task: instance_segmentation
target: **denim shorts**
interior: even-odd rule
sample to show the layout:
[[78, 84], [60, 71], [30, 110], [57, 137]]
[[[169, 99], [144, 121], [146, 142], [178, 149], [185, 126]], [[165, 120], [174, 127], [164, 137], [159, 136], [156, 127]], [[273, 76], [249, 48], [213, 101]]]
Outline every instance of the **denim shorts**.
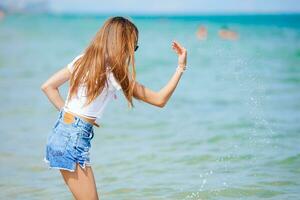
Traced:
[[86, 166], [91, 166], [90, 155], [91, 141], [94, 136], [94, 129], [93, 124], [87, 122], [80, 118], [75, 116], [73, 121], [66, 123], [64, 120], [64, 116], [65, 112], [63, 108], [59, 112], [59, 116], [51, 130], [48, 134], [47, 139], [45, 150], [44, 160], [47, 164], [48, 169], [54, 168], [58, 169], [62, 169], [74, 172], [76, 168], [76, 162], [83, 168]]

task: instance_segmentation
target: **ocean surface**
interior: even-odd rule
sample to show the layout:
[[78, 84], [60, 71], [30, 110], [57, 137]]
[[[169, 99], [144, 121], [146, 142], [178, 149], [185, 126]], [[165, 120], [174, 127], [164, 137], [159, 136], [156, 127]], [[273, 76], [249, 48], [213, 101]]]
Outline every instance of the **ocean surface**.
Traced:
[[[261, 16], [250, 15], [246, 16], [199, 16], [185, 17], [163, 16], [152, 17], [146, 16], [131, 16], [139, 31], [139, 48], [136, 54], [137, 80], [151, 89], [157, 91], [165, 85], [173, 74], [177, 65], [177, 57], [171, 48], [171, 41], [176, 40], [188, 49], [188, 67], [171, 98], [163, 109], [135, 100], [133, 110], [129, 109], [121, 91], [117, 93], [118, 98], [109, 103], [102, 118], [98, 121], [103, 127], [95, 129], [95, 136], [92, 141], [91, 160], [100, 199], [107, 200], [157, 200], [256, 199], [299, 199], [300, 191], [300, 15], [269, 15]], [[40, 89], [41, 84], [54, 73], [67, 65], [76, 56], [86, 48], [92, 38], [107, 18], [106, 16], [58, 15], [36, 14], [38, 15], [8, 15], [0, 21], [0, 117], [1, 121], [0, 132], [0, 187], [1, 199], [35, 200], [42, 199], [54, 199], [69, 200], [73, 199], [58, 170], [48, 169], [43, 160], [47, 136], [59, 113]], [[218, 30], [225, 25], [239, 34], [239, 39], [235, 41], [222, 40], [218, 35]], [[203, 41], [197, 39], [196, 32], [200, 25], [206, 26], [208, 33], [207, 39]], [[67, 83], [60, 88], [60, 95], [65, 99], [67, 94]]]

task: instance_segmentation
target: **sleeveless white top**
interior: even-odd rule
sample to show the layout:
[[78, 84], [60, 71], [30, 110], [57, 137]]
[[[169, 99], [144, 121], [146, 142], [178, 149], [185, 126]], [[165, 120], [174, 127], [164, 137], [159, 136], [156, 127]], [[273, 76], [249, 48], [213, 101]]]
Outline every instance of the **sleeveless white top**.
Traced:
[[[85, 91], [86, 87], [80, 86], [79, 86], [78, 90], [77, 95], [72, 97], [68, 102], [66, 101], [64, 106], [64, 110], [72, 112], [76, 114], [82, 115], [88, 118], [94, 119], [98, 119], [102, 117], [104, 109], [109, 101], [114, 97], [116, 97], [116, 91], [121, 90], [121, 86], [120, 85], [116, 80], [112, 72], [109, 72], [109, 76], [107, 76], [108, 81], [108, 85], [105, 85], [101, 93], [89, 104], [83, 107], [83, 106], [86, 101], [87, 100]], [[75, 58], [72, 62], [67, 65], [67, 67], [70, 71], [72, 74], [75, 61], [80, 58], [83, 54], [81, 54]], [[67, 98], [70, 96], [69, 90]]]

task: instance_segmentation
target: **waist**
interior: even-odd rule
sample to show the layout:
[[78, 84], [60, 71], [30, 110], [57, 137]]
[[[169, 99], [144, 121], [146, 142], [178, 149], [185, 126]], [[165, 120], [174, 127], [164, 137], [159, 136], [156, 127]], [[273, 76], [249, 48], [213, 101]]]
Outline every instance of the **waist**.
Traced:
[[66, 112], [70, 114], [71, 115], [76, 116], [89, 123], [98, 127], [101, 127], [95, 122], [96, 118], [94, 119], [85, 117], [85, 116], [75, 113], [72, 112], [72, 111], [64, 109], [64, 112]]

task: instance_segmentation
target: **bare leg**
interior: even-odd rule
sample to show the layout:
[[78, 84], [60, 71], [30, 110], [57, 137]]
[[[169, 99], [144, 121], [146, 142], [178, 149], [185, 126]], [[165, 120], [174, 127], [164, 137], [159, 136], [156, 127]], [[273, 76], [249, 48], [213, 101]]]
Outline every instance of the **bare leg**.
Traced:
[[71, 172], [66, 170], [60, 170], [65, 182], [70, 190], [74, 196], [76, 200], [99, 200], [98, 194], [97, 193], [95, 181], [93, 171], [91, 166], [86, 166], [84, 170], [80, 167], [78, 163], [77, 162], [75, 172]]

